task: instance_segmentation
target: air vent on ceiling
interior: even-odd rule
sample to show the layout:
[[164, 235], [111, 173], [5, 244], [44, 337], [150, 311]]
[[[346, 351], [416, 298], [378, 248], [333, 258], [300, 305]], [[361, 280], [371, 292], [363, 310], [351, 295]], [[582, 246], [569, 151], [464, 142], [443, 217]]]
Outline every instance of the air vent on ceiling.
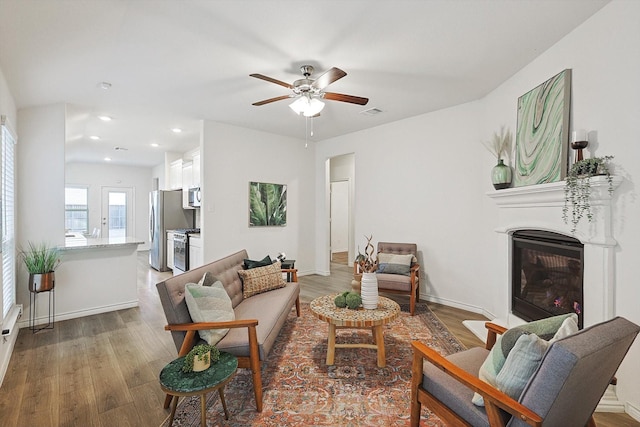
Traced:
[[128, 151], [128, 149], [124, 147], [117, 146], [113, 148], [115, 149], [113, 150], [120, 151]]
[[378, 108], [374, 107], [360, 112], [360, 114], [361, 114], [369, 116], [373, 116], [383, 112], [383, 111]]

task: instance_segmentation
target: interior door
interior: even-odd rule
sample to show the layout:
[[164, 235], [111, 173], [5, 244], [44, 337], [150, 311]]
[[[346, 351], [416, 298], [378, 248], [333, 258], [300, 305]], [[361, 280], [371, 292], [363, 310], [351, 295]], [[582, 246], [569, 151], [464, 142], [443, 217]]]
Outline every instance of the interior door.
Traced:
[[330, 234], [331, 260], [334, 261], [333, 254], [340, 252], [348, 252], [349, 224], [349, 181], [337, 181], [331, 182], [330, 195]]
[[135, 235], [133, 216], [133, 188], [125, 188], [103, 187], [102, 192], [101, 221], [101, 237], [110, 238], [133, 236]]

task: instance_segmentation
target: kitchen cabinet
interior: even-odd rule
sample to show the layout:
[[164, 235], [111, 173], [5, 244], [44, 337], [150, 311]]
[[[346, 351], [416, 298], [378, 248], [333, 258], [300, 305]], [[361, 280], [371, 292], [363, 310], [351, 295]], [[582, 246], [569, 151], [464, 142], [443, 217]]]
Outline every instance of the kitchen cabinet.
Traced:
[[183, 189], [183, 159], [178, 159], [170, 163], [169, 173], [168, 188], [171, 190]]
[[195, 187], [200, 187], [201, 185], [201, 174], [200, 153], [199, 151], [193, 154], [193, 158], [192, 165], [193, 163], [192, 176], [192, 186]]
[[199, 267], [204, 265], [202, 245], [202, 240], [199, 234], [189, 234], [189, 270]]
[[167, 232], [167, 252], [166, 256], [167, 260], [167, 267], [173, 270], [174, 268], [174, 241], [173, 232]]
[[182, 178], [182, 190], [183, 208], [186, 209], [195, 209], [189, 206], [189, 202], [188, 198], [189, 194], [189, 190], [193, 185], [193, 162], [184, 162], [182, 166], [182, 172], [181, 170]]

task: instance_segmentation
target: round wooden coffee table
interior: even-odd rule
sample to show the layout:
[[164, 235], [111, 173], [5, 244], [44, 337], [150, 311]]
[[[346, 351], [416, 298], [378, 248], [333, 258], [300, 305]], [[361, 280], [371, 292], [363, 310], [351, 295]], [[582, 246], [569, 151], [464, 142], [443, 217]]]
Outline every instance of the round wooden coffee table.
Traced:
[[[384, 367], [386, 363], [383, 330], [382, 326], [396, 319], [400, 313], [400, 306], [394, 301], [384, 297], [379, 297], [378, 309], [359, 309], [355, 310], [335, 307], [334, 300], [338, 293], [315, 298], [310, 304], [310, 308], [313, 314], [321, 320], [328, 322], [329, 326], [326, 365], [334, 365], [335, 348], [369, 348], [377, 350], [377, 367]], [[344, 343], [336, 344], [336, 329], [371, 329], [373, 338], [373, 344], [359, 343]]]

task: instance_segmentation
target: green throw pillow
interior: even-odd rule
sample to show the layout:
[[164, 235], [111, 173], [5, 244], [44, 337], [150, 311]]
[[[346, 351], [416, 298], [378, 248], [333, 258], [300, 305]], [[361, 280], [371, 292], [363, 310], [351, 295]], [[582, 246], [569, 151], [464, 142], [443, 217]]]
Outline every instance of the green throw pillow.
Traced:
[[[185, 298], [190, 315], [194, 322], [211, 322], [230, 321], [235, 320], [235, 314], [232, 305], [231, 300], [220, 281], [216, 281], [212, 286], [203, 286], [193, 283], [187, 283], [185, 286]], [[197, 331], [201, 338], [211, 345], [215, 345], [228, 333], [229, 329], [213, 329]]]
[[[495, 344], [480, 369], [478, 374], [478, 378], [498, 388], [496, 378], [502, 369], [509, 354], [521, 335], [534, 334], [546, 341], [553, 339], [555, 335], [563, 326], [566, 319], [571, 318], [571, 322], [575, 324], [575, 328], [577, 331], [577, 315], [574, 313], [569, 313], [532, 322], [509, 329], [503, 335], [499, 336]], [[482, 396], [475, 392], [472, 401], [476, 406], [484, 406], [484, 402]]]

